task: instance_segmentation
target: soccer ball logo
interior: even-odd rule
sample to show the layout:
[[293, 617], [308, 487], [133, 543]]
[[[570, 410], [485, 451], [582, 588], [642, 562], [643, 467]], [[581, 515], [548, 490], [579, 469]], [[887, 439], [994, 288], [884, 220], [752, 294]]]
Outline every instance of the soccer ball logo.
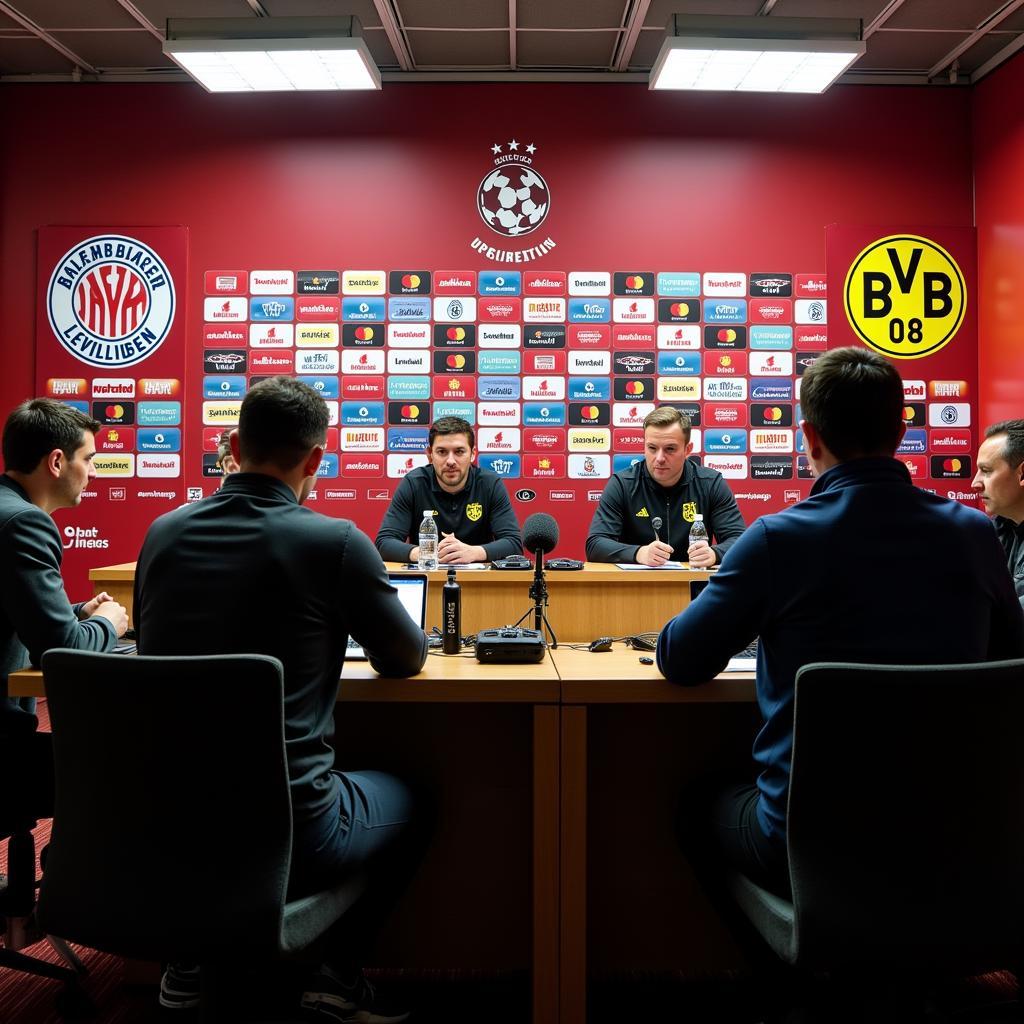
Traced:
[[478, 189], [477, 204], [481, 217], [493, 231], [509, 237], [515, 237], [529, 233], [539, 227], [546, 217], [550, 206], [550, 197], [548, 187], [543, 177], [532, 167], [514, 163], [505, 163], [498, 166], [484, 177]]

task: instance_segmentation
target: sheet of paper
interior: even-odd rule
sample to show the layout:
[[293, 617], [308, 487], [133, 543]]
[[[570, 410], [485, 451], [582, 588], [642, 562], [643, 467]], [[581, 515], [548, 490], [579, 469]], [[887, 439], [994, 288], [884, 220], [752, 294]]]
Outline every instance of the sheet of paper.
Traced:
[[750, 672], [752, 673], [756, 671], [756, 659], [752, 658], [745, 658], [735, 657], [730, 659], [724, 671], [727, 672]]
[[640, 571], [689, 568], [685, 563], [670, 560], [660, 566], [649, 566], [637, 563], [614, 563], [621, 569], [629, 571]]

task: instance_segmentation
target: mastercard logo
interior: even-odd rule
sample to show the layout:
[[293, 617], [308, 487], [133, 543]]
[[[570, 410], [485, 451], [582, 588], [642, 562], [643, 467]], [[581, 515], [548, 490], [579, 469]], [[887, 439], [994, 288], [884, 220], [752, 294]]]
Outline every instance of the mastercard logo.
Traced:
[[447, 357], [446, 364], [448, 368], [458, 370], [466, 366], [466, 357], [461, 354], [452, 354]]
[[355, 332], [355, 336], [357, 340], [366, 341], [372, 340], [374, 336], [374, 331], [372, 327], [365, 326], [361, 327], [358, 327]]
[[783, 410], [779, 407], [776, 406], [765, 409], [764, 414], [765, 421], [770, 422], [780, 422], [783, 416]]
[[402, 286], [408, 288], [418, 288], [421, 283], [421, 279], [419, 275], [415, 274], [405, 274], [401, 280]]
[[737, 336], [736, 331], [731, 328], [723, 328], [717, 331], [717, 339], [722, 342], [731, 342], [736, 340]]
[[404, 405], [401, 409], [401, 413], [403, 417], [409, 417], [414, 418], [419, 416], [420, 410], [417, 405]]
[[641, 289], [644, 285], [644, 280], [642, 276], [636, 275], [634, 276], [627, 276], [625, 280], [626, 287], [630, 289]]
[[732, 364], [732, 357], [728, 355], [720, 356], [719, 362], [719, 366], [723, 367], [730, 367]]
[[909, 406], [905, 406], [903, 410], [903, 420], [906, 422], [912, 422], [915, 417], [914, 409]]
[[121, 418], [125, 415], [125, 410], [123, 406], [118, 404], [107, 405], [105, 409], [105, 415], [110, 418]]
[[949, 472], [959, 472], [963, 467], [963, 463], [961, 459], [957, 458], [948, 458], [943, 461], [943, 470]]
[[633, 380], [626, 383], [625, 390], [627, 394], [640, 396], [644, 394], [645, 390], [644, 383], [640, 381]]
[[673, 316], [688, 316], [690, 311], [690, 305], [687, 303], [673, 303], [670, 307], [670, 311]]
[[598, 419], [600, 413], [598, 408], [595, 406], [584, 406], [581, 411], [582, 418], [586, 420], [594, 420]]
[[464, 340], [466, 336], [465, 328], [460, 327], [452, 327], [447, 330], [446, 335], [449, 340], [458, 341]]

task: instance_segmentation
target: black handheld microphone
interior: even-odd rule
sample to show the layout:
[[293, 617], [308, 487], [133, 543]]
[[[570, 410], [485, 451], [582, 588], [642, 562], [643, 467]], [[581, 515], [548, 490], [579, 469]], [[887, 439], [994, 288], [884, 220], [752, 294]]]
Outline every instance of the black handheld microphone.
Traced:
[[557, 522], [551, 515], [544, 513], [534, 513], [525, 520], [522, 531], [522, 537], [524, 548], [532, 553], [542, 556], [551, 552], [557, 545], [559, 538], [559, 530]]
[[652, 518], [651, 522], [655, 535], [656, 540], [660, 542], [660, 536], [659, 532], [663, 524], [662, 518], [656, 516]]

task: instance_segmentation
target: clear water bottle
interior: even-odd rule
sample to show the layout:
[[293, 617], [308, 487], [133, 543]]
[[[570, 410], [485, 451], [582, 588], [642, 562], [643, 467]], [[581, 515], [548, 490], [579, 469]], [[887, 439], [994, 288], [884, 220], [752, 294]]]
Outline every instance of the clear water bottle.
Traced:
[[418, 559], [418, 569], [423, 570], [435, 570], [438, 566], [437, 552], [438, 540], [437, 528], [432, 510], [424, 510], [423, 517], [419, 528], [418, 543], [419, 552]]
[[703, 521], [703, 514], [696, 514], [690, 528], [689, 532], [688, 545], [696, 543], [708, 543], [708, 533]]

